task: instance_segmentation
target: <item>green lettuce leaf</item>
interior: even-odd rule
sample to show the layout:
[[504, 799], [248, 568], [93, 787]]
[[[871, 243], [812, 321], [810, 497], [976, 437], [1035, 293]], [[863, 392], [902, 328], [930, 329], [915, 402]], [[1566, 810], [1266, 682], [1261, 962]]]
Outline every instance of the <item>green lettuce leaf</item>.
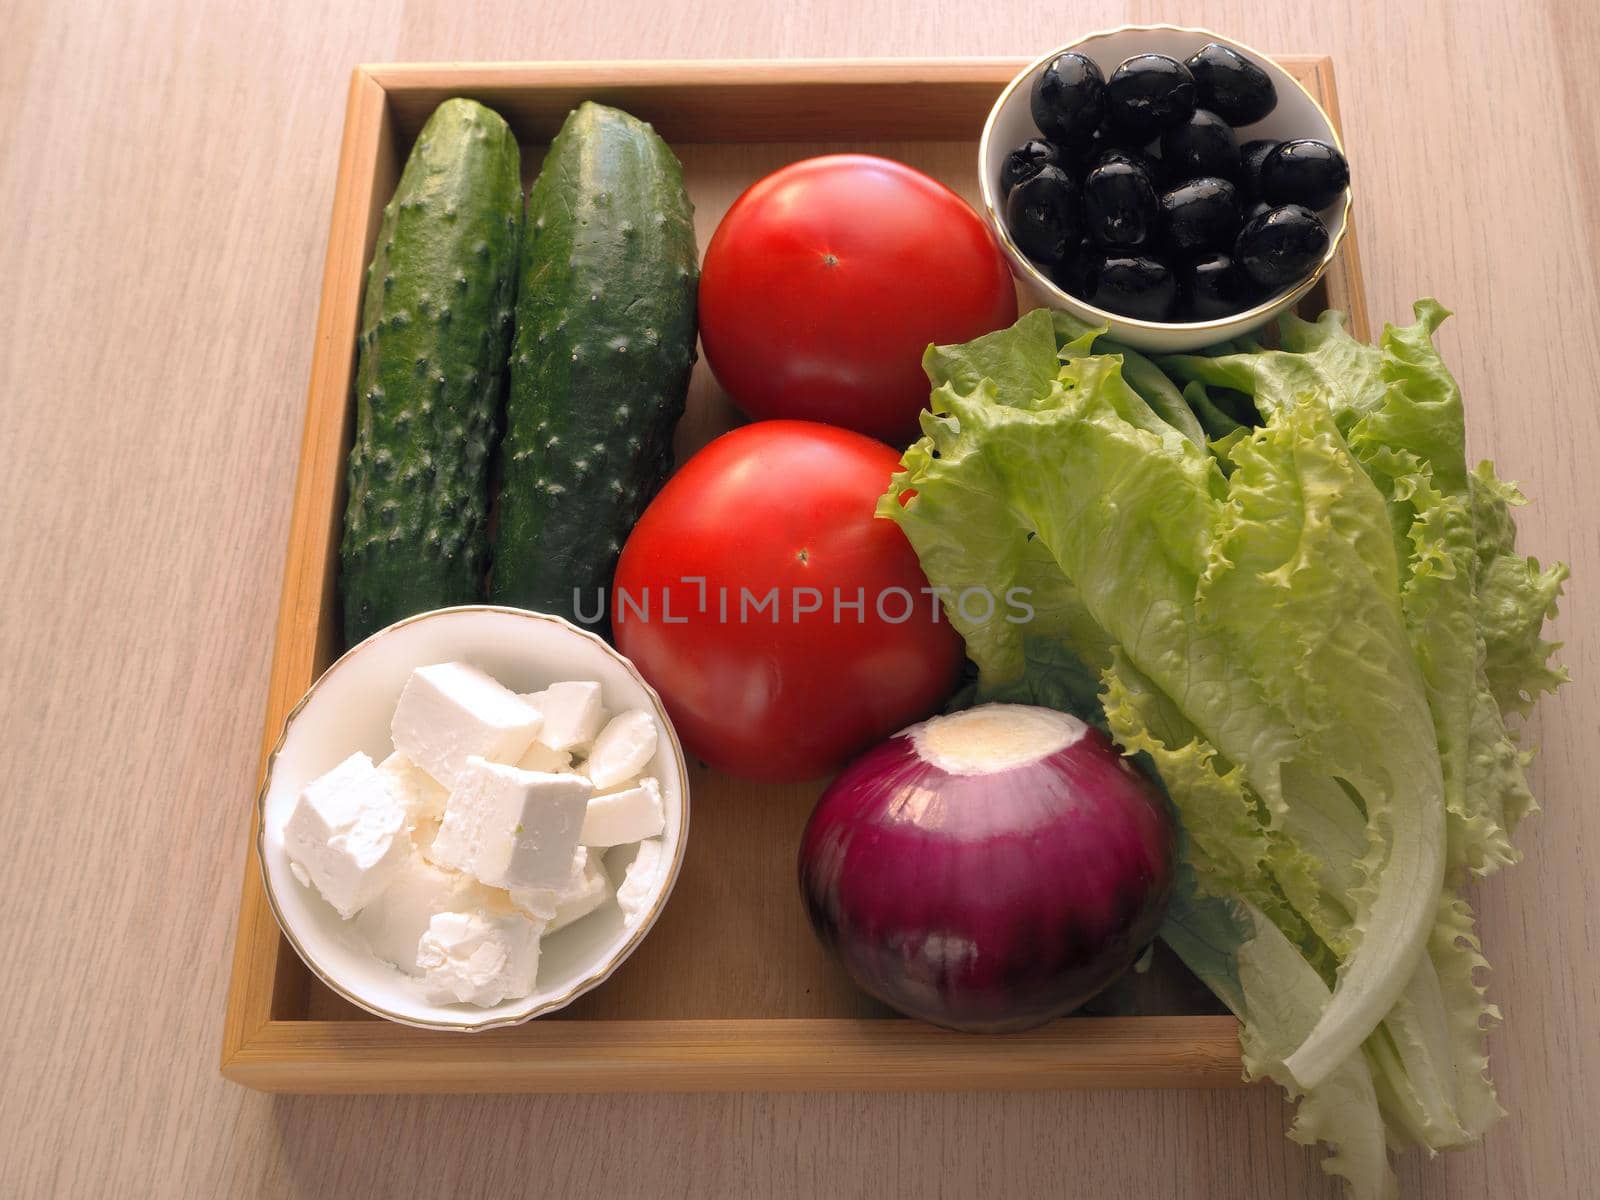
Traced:
[[1364, 803], [1369, 830], [1351, 940], [1330, 1007], [1286, 1066], [1309, 1087], [1359, 1048], [1399, 997], [1423, 952], [1443, 872], [1442, 786], [1421, 674], [1411, 656], [1398, 594], [1398, 569], [1381, 497], [1358, 466], [1324, 406], [1307, 401], [1272, 411], [1267, 424], [1233, 449], [1227, 512], [1195, 602], [1208, 624], [1222, 633], [1231, 660], [1256, 678], [1294, 725], [1301, 767], [1350, 784]]
[[1556, 615], [1557, 602], [1570, 571], [1562, 562], [1544, 570], [1536, 559], [1519, 556], [1515, 550], [1516, 532], [1510, 509], [1527, 503], [1515, 486], [1499, 481], [1490, 463], [1481, 462], [1469, 480], [1480, 570], [1478, 609], [1485, 645], [1485, 673], [1495, 701], [1503, 712], [1526, 715], [1541, 694], [1552, 692], [1569, 678], [1565, 670], [1548, 661], [1560, 644], [1542, 639], [1543, 623]]
[[[1294, 1067], [1311, 1086], [1365, 1040], [1400, 993], [1423, 951], [1444, 866], [1438, 767], [1427, 729], [1428, 709], [1400, 620], [1397, 572], [1382, 503], [1328, 422], [1321, 442], [1313, 443], [1306, 427], [1324, 410], [1301, 405], [1235, 450], [1235, 475], [1227, 480], [1207, 453], [1151, 413], [1120, 379], [1120, 359], [1092, 355], [1067, 361], [1048, 395], [1030, 394], [1026, 407], [997, 404], [983, 386], [962, 396], [948, 384], [935, 393], [935, 411], [953, 414], [990, 495], [1000, 492], [1077, 589], [1085, 611], [1133, 666], [1150, 679], [1229, 764], [1238, 764], [1268, 809], [1281, 808], [1280, 771], [1309, 737], [1321, 740], [1310, 753], [1343, 769], [1369, 796], [1373, 886], [1362, 893], [1358, 945], [1342, 970], [1335, 1003]], [[1292, 545], [1260, 571], [1226, 571], [1229, 556], [1261, 543], [1256, 529], [1290, 515], [1303, 496], [1326, 503], [1290, 525], [1332, 554], [1358, 541], [1359, 553], [1335, 564], [1293, 560]], [[900, 511], [915, 515], [929, 483], [913, 469], [902, 483], [917, 493]], [[1349, 680], [1349, 688], [1303, 688], [1303, 672], [1313, 664], [1323, 678]], [[1360, 619], [1349, 620], [1352, 587], [1366, 580]], [[1239, 632], [1232, 619], [1266, 623], [1265, 637]], [[1275, 569], [1296, 577], [1280, 585], [1261, 582]], [[1292, 453], [1316, 443], [1325, 454]]]
[[1286, 318], [1279, 349], [1213, 356], [1171, 356], [1161, 362], [1181, 379], [1244, 390], [1265, 413], [1311, 398], [1325, 406], [1386, 502], [1402, 573], [1402, 604], [1428, 692], [1449, 815], [1448, 866], [1486, 874], [1517, 857], [1509, 838], [1516, 821], [1533, 804], [1522, 773], [1527, 761], [1504, 726], [1504, 713], [1525, 712], [1538, 692], [1552, 690], [1565, 676], [1546, 663], [1555, 646], [1538, 638], [1566, 575], [1564, 566], [1542, 572], [1536, 562], [1514, 556], [1509, 507], [1522, 499], [1484, 467], [1468, 474], [1461, 394], [1432, 341], [1447, 312], [1434, 301], [1419, 301], [1413, 326], [1386, 328], [1375, 347], [1351, 339], [1339, 314], [1327, 313], [1315, 323]]
[[[1544, 619], [1553, 609], [1565, 568], [1541, 572], [1536, 563], [1512, 555], [1515, 533], [1508, 509], [1521, 498], [1494, 479], [1486, 465], [1468, 476], [1461, 396], [1432, 339], [1446, 312], [1431, 300], [1418, 303], [1414, 326], [1386, 329], [1376, 347], [1357, 343], [1332, 313], [1315, 323], [1286, 320], [1278, 352], [1168, 361], [1178, 375], [1246, 389], [1262, 409], [1275, 410], [1311, 394], [1327, 407], [1389, 506], [1396, 545], [1403, 562], [1402, 600], [1418, 663], [1427, 682], [1449, 813], [1448, 866], [1484, 874], [1518, 857], [1509, 837], [1517, 821], [1534, 806], [1524, 773], [1527, 757], [1504, 726], [1503, 711], [1524, 710], [1538, 692], [1553, 689], [1563, 676], [1546, 664], [1553, 645], [1538, 640]], [[1408, 1053], [1408, 1073], [1394, 1082], [1394, 1095], [1415, 1102], [1413, 1136], [1431, 1147], [1458, 1144], [1479, 1132], [1498, 1107], [1481, 1069], [1483, 1029], [1495, 1016], [1471, 981], [1470, 909], [1458, 898], [1443, 910], [1430, 940], [1432, 973], [1441, 984], [1414, 981], [1389, 1022], [1392, 1045]], [[1430, 997], [1426, 1015], [1408, 1023], [1414, 1028], [1450, 1028], [1454, 1087], [1417, 1082], [1438, 1072], [1431, 1062], [1446, 1057], [1436, 1038], [1423, 1063], [1424, 1041], [1402, 1027], [1422, 1010], [1418, 995]]]
[[1285, 1056], [1303, 1041], [1331, 999], [1327, 985], [1272, 920], [1243, 901], [1202, 896], [1195, 887], [1192, 874], [1181, 870], [1162, 936], [1188, 966], [1241, 1021], [1241, 1043], [1247, 1077], [1272, 1078], [1299, 1101], [1289, 1137], [1302, 1144], [1327, 1143], [1333, 1151], [1321, 1162], [1323, 1171], [1343, 1177], [1353, 1200], [1394, 1200], [1400, 1192], [1386, 1155], [1386, 1130], [1372, 1071], [1362, 1054], [1345, 1059], [1317, 1088], [1304, 1089], [1281, 1068]]
[[1113, 341], [1103, 340], [1096, 343], [1095, 348], [1099, 353], [1116, 355], [1122, 359], [1122, 374], [1127, 383], [1143, 398], [1152, 411], [1198, 446], [1204, 446], [1207, 439], [1206, 431], [1180, 389], [1154, 362], [1133, 350]]
[[1055, 383], [1059, 368], [1057, 328], [1066, 340], [1095, 332], [1063, 313], [1058, 319], [1047, 309], [1035, 309], [1023, 315], [1015, 324], [960, 345], [929, 345], [922, 364], [935, 389], [947, 386], [962, 394], [971, 394], [986, 385], [1006, 404], [1024, 405], [1049, 394]]
[[[1567, 573], [1517, 554], [1511, 510], [1522, 498], [1486, 466], [1467, 471], [1461, 395], [1432, 342], [1445, 310], [1423, 300], [1412, 326], [1387, 328], [1374, 346], [1350, 338], [1337, 314], [1284, 322], [1276, 348], [1248, 340], [1202, 354], [1147, 360], [1068, 316], [1038, 312], [971, 344], [930, 349], [931, 410], [878, 512], [903, 528], [966, 641], [977, 675], [967, 696], [1040, 702], [1097, 720], [1161, 777], [1184, 827], [1183, 882], [1163, 936], [1239, 1017], [1247, 1067], [1302, 1096], [1295, 1136], [1329, 1142], [1354, 1195], [1392, 1194], [1383, 1145], [1459, 1146], [1477, 1137], [1500, 1114], [1484, 1059], [1484, 1035], [1499, 1015], [1483, 994], [1483, 962], [1462, 882], [1516, 859], [1509, 833], [1534, 804], [1524, 775], [1528, 756], [1505, 723], [1565, 679], [1542, 635]], [[970, 587], [1027, 597], [1032, 620], [969, 622], [947, 599]]]

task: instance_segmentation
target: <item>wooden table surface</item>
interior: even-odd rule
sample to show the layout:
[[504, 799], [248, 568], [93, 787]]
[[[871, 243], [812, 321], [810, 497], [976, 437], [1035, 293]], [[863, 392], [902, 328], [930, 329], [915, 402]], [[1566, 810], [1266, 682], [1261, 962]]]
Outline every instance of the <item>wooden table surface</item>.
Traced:
[[5, 0], [0, 7], [0, 486], [0, 853], [0, 1196], [427, 1195], [1261, 1197], [1337, 1195], [1309, 1153], [1285, 1141], [1286, 1110], [1277, 1092], [272, 1099], [225, 1083], [216, 1072], [220, 1025], [346, 81], [353, 63], [380, 60], [1026, 54], [1095, 27], [1182, 18], [1272, 50], [1335, 55], [1373, 317], [1404, 318], [1415, 295], [1435, 294], [1457, 312], [1442, 341], [1467, 395], [1471, 443], [1538, 500], [1520, 519], [1527, 548], [1573, 562], [1576, 588], [1557, 624], [1576, 682], [1534, 720], [1542, 814], [1521, 833], [1526, 860], [1479, 891], [1493, 994], [1508, 1018], [1491, 1047], [1507, 1117], [1478, 1149], [1400, 1167], [1408, 1196], [1563, 1197], [1593, 1195], [1600, 1177], [1600, 807], [1593, 801], [1600, 730], [1600, 508], [1585, 457], [1600, 453], [1600, 88], [1600, 7], [1590, 0], [1289, 5], [1259, 1], [1056, 5], [844, 0], [754, 5], [740, 0], [560, 2], [93, 3]]

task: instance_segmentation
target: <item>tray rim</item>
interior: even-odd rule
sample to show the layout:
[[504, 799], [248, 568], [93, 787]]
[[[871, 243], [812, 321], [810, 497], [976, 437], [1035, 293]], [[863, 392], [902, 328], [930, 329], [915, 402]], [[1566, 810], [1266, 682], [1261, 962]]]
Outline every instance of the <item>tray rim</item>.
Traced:
[[[246, 853], [220, 1056], [223, 1077], [256, 1089], [279, 1092], [507, 1092], [915, 1090], [1243, 1086], [1236, 1020], [1228, 1016], [1071, 1018], [1025, 1034], [968, 1036], [903, 1019], [793, 1018], [537, 1021], [511, 1029], [472, 1034], [429, 1032], [373, 1021], [273, 1020], [287, 981], [282, 966], [295, 955], [271, 914], [253, 848]], [[1030, 59], [1009, 57], [371, 63], [354, 68], [348, 90], [256, 782], [260, 781], [284, 719], [312, 679], [324, 648], [303, 633], [306, 604], [316, 601], [328, 549], [310, 463], [340, 455], [354, 343], [366, 234], [375, 203], [370, 183], [395, 120], [394, 99], [426, 97], [438, 90], [488, 92], [599, 86], [624, 77], [626, 89], [897, 87], [1001, 87]], [[1342, 293], [1352, 328], [1364, 337], [1368, 324], [1353, 222], [1326, 279]], [[1325, 56], [1283, 55], [1274, 58], [1313, 87], [1337, 129], [1341, 122], [1331, 60]], [[259, 822], [253, 804], [247, 849], [255, 846]], [[884, 141], [929, 140], [902, 134]]]

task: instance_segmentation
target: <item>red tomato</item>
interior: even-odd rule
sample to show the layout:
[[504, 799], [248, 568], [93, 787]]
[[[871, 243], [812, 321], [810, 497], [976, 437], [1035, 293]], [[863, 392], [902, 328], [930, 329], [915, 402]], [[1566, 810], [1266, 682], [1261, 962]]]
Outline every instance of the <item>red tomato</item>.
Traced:
[[711, 442], [675, 474], [642, 515], [621, 554], [611, 599], [616, 644], [658, 689], [689, 752], [718, 768], [748, 778], [790, 782], [824, 775], [881, 739], [934, 710], [954, 686], [962, 655], [961, 639], [944, 619], [910, 545], [896, 524], [873, 513], [900, 459], [892, 448], [855, 433], [815, 423], [773, 420], [740, 428]]
[[768, 175], [742, 194], [719, 225], [706, 252], [699, 288], [699, 325], [706, 358], [719, 382], [743, 411], [755, 419], [790, 418], [827, 421], [901, 446], [915, 437], [930, 388], [920, 363], [928, 344], [962, 342], [1013, 323], [1018, 314], [1011, 272], [989, 229], [959, 196], [934, 179], [898, 162], [866, 155], [842, 154], [802, 160]]

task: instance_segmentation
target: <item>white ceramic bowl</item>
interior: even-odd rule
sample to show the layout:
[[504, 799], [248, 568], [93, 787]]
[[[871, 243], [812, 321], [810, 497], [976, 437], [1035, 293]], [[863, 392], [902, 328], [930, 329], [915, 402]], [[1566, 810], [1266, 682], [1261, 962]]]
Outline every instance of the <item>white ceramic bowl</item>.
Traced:
[[1151, 322], [1110, 313], [1069, 295], [1040, 270], [1013, 244], [1003, 220], [1004, 197], [999, 194], [999, 172], [1006, 153], [1030, 137], [1040, 137], [1029, 110], [1033, 82], [1059, 54], [1077, 50], [1093, 60], [1107, 77], [1127, 58], [1145, 52], [1163, 53], [1183, 61], [1211, 41], [1231, 47], [1260, 65], [1273, 80], [1278, 99], [1276, 108], [1263, 121], [1238, 129], [1239, 143], [1257, 139], [1316, 138], [1344, 150], [1335, 128], [1316, 101], [1297, 80], [1262, 52], [1205, 30], [1160, 25], [1130, 26], [1094, 34], [1046, 52], [1016, 76], [1001, 93], [985, 123], [979, 147], [980, 188], [985, 214], [1024, 288], [1037, 305], [1063, 309], [1089, 323], [1109, 325], [1112, 336], [1135, 348], [1170, 353], [1195, 349], [1240, 336], [1290, 308], [1308, 292], [1334, 258], [1346, 229], [1351, 200], [1348, 187], [1342, 203], [1321, 214], [1330, 235], [1328, 250], [1314, 272], [1298, 286], [1238, 315], [1204, 322], [1174, 323]]
[[[598, 637], [553, 616], [489, 605], [442, 609], [409, 618], [376, 633], [346, 653], [317, 680], [290, 715], [269, 763], [259, 802], [261, 820], [257, 848], [268, 899], [287, 938], [314, 973], [336, 992], [372, 1013], [410, 1026], [467, 1031], [515, 1024], [562, 1007], [604, 981], [642, 942], [664, 905], [681, 867], [688, 826], [688, 789], [682, 749], [659, 697], [628, 660]], [[560, 680], [597, 680], [608, 711], [641, 708], [654, 712], [663, 735], [647, 771], [660, 779], [665, 813], [664, 858], [668, 861], [643, 920], [630, 930], [614, 902], [543, 940], [535, 993], [488, 1008], [427, 1003], [412, 979], [372, 956], [319, 893], [296, 882], [283, 846], [283, 829], [302, 786], [359, 750], [380, 761], [391, 749], [389, 723], [402, 689], [414, 667], [444, 661], [464, 661], [479, 667], [516, 692], [532, 692]], [[620, 880], [613, 855], [613, 878]]]

